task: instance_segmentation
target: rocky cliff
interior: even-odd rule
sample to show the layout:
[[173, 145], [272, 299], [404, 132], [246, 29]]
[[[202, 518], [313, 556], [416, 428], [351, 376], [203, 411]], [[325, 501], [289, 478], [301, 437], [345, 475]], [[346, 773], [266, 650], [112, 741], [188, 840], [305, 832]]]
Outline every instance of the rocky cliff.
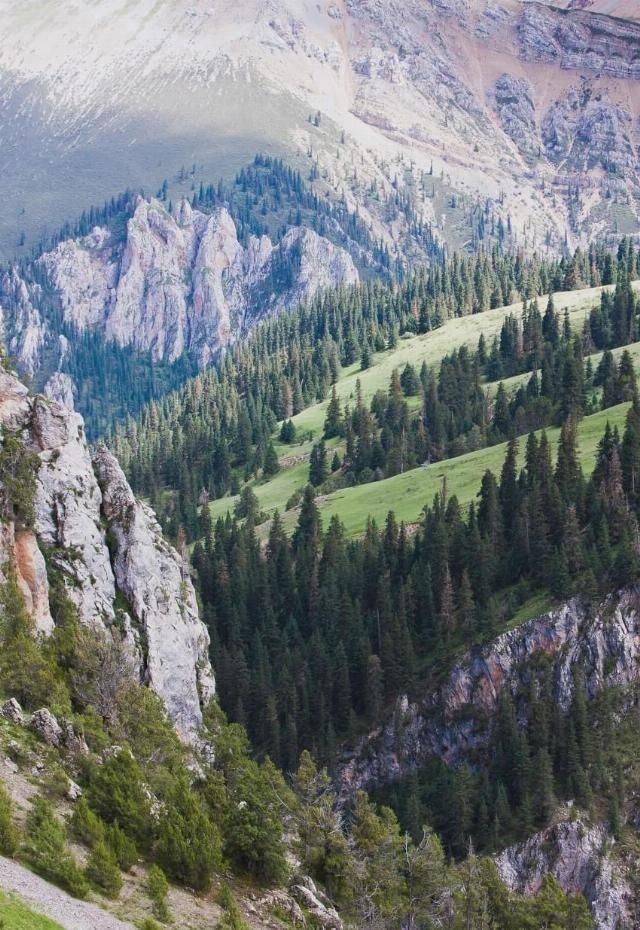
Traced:
[[342, 791], [351, 792], [357, 788], [382, 784], [415, 770], [429, 757], [436, 756], [453, 765], [463, 762], [469, 751], [486, 743], [489, 720], [496, 709], [501, 690], [508, 687], [515, 694], [518, 686], [526, 682], [527, 666], [536, 656], [545, 655], [552, 661], [555, 698], [563, 709], [569, 709], [573, 695], [573, 669], [579, 667], [583, 671], [587, 694], [592, 698], [605, 686], [628, 684], [640, 680], [640, 587], [634, 586], [611, 595], [594, 610], [577, 598], [557, 610], [529, 621], [502, 635], [492, 643], [472, 651], [450, 670], [442, 686], [419, 701], [410, 702], [405, 696], [399, 700], [394, 713], [386, 724], [363, 740], [341, 768]]
[[[453, 766], [477, 762], [487, 743], [501, 692], [506, 688], [516, 697], [528, 683], [532, 665], [543, 657], [550, 666], [555, 701], [566, 712], [571, 706], [575, 684], [574, 669], [582, 670], [587, 696], [592, 700], [606, 687], [632, 685], [640, 680], [640, 585], [618, 591], [593, 607], [576, 598], [558, 609], [522, 624], [483, 647], [472, 650], [447, 673], [441, 686], [421, 700], [400, 699], [386, 723], [359, 743], [354, 751], [343, 760], [338, 779], [342, 795], [348, 797], [358, 788], [375, 788], [419, 769], [429, 758], [438, 757]], [[558, 810], [551, 826], [501, 853], [496, 860], [501, 876], [513, 890], [531, 895], [538, 891], [546, 874], [552, 873], [566, 892], [584, 894], [590, 904], [596, 930], [618, 930], [637, 925], [638, 914], [635, 892], [635, 859], [621, 854], [606, 824], [586, 821], [571, 804]], [[635, 809], [635, 796], [629, 806]], [[628, 820], [636, 822], [632, 812]]]
[[496, 858], [499, 874], [511, 890], [527, 894], [538, 893], [546, 874], [553, 874], [566, 892], [584, 895], [591, 908], [596, 930], [622, 930], [626, 927], [637, 925], [634, 919], [634, 896], [624, 869], [616, 859], [613, 838], [605, 825], [589, 823], [579, 818], [563, 820], [536, 834], [524, 843], [508, 848]]
[[[47, 281], [47, 296], [43, 301], [41, 284], [27, 285], [13, 269], [0, 280], [0, 304], [7, 343], [21, 370], [35, 375], [45, 359], [64, 362], [65, 344], [58, 339], [56, 316], [75, 332], [98, 331], [107, 339], [151, 354], [154, 361], [173, 361], [188, 351], [203, 368], [220, 348], [243, 335], [259, 318], [311, 299], [320, 289], [358, 282], [358, 272], [349, 253], [307, 228], [292, 227], [277, 246], [266, 236], [249, 236], [246, 245], [241, 245], [233, 219], [224, 207], [208, 215], [193, 209], [184, 199], [170, 212], [161, 202], [139, 199], [121, 242], [106, 228], [96, 227], [91, 234], [79, 239], [67, 239], [38, 259], [36, 272]], [[45, 391], [69, 403], [70, 387], [56, 374], [54, 381]]]
[[208, 654], [209, 636], [199, 617], [195, 594], [187, 568], [180, 556], [164, 539], [153, 512], [135, 498], [115, 458], [102, 446], [91, 454], [85, 438], [82, 418], [57, 402], [40, 396], [33, 397], [13, 375], [1, 370], [0, 375], [0, 423], [4, 429], [22, 437], [26, 448], [37, 457], [34, 530], [15, 527], [10, 521], [0, 525], [0, 561], [3, 566], [12, 559], [19, 584], [37, 630], [45, 636], [53, 630], [45, 554], [62, 576], [81, 623], [95, 627], [122, 641], [143, 680], [162, 697], [172, 721], [183, 738], [192, 738], [202, 721], [202, 708], [213, 698], [214, 681]]
[[[519, 238], [530, 247], [562, 246], [565, 230], [572, 241], [639, 229], [637, 132], [640, 24], [634, 0], [405, 0], [274, 0], [267, 4], [252, 0], [233, 7], [223, 0], [181, 0], [147, 9], [100, 0], [90, 6], [76, 0], [63, 7], [51, 0], [40, 0], [37, 30], [23, 5], [10, 5], [5, 14], [7, 40], [0, 61], [0, 90], [6, 115], [0, 138], [0, 187], [6, 207], [0, 219], [0, 252], [9, 258], [18, 246], [26, 255], [39, 236], [126, 186], [156, 189], [168, 177], [174, 201], [190, 189], [180, 165], [194, 167], [196, 182], [231, 176], [259, 150], [276, 153], [315, 173], [317, 195], [347, 200], [391, 247], [401, 246], [408, 227], [391, 204], [401, 190], [442, 238], [458, 248], [467, 242], [469, 228], [464, 216], [474, 198], [511, 217]], [[545, 128], [550, 113], [559, 129], [561, 111], [572, 118], [566, 134], [575, 147], [557, 148]], [[594, 112], [598, 103], [611, 144], [609, 159]], [[580, 166], [592, 137], [599, 154], [586, 170]], [[507, 114], [504, 105], [504, 78], [513, 82]]]

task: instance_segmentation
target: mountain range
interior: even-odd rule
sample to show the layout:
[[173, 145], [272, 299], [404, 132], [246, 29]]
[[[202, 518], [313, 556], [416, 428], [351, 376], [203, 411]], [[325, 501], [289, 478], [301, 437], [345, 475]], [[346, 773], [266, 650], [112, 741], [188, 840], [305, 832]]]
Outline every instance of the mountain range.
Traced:
[[3, 0], [0, 88], [5, 116], [1, 129], [2, 252], [9, 258], [20, 245], [27, 250], [87, 206], [128, 187], [154, 190], [166, 179], [175, 198], [189, 188], [192, 169], [197, 180], [230, 179], [258, 150], [286, 156], [305, 173], [317, 171], [319, 192], [347, 200], [390, 245], [401, 243], [407, 224], [391, 220], [372, 191], [401, 190], [440, 238], [459, 248], [471, 237], [463, 205], [489, 202], [529, 248], [556, 248], [634, 229], [638, 214], [637, 166], [638, 70], [636, 54], [640, 23], [632, 1], [543, 3], [536, 0], [433, 0], [409, 2], [278, 0], [234, 6], [223, 0], [125, 5], [121, 0], [102, 0], [94, 4]]

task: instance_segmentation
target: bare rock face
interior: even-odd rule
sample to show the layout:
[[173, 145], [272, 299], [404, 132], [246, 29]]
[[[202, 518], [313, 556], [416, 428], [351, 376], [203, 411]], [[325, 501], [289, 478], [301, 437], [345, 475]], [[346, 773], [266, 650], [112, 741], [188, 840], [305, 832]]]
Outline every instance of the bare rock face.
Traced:
[[[170, 717], [182, 737], [191, 740], [202, 722], [202, 708], [213, 698], [214, 682], [208, 655], [209, 637], [199, 618], [194, 589], [183, 561], [163, 537], [152, 510], [136, 500], [115, 458], [102, 446], [91, 459], [81, 416], [44, 397], [32, 397], [17, 379], [0, 368], [0, 424], [22, 435], [28, 448], [38, 456], [34, 531], [18, 529], [11, 523], [0, 527], [0, 568], [10, 558], [36, 631], [46, 635], [53, 631], [46, 566], [40, 546], [47, 546], [82, 623], [122, 638], [141, 678], [164, 699]], [[36, 714], [34, 724], [76, 754], [85, 752], [84, 741], [64, 724], [53, 726], [44, 710]], [[123, 594], [131, 610], [124, 616], [115, 606], [117, 593]], [[142, 640], [146, 646], [144, 655], [138, 645]]]
[[306, 877], [292, 887], [292, 893], [308, 911], [314, 924], [325, 930], [343, 930], [343, 923], [337, 911], [317, 888], [311, 878]]
[[500, 693], [504, 687], [515, 691], [523, 681], [527, 663], [537, 655], [546, 654], [552, 662], [555, 699], [565, 711], [570, 707], [573, 696], [573, 668], [583, 669], [587, 694], [592, 699], [606, 686], [629, 684], [640, 680], [640, 586], [631, 586], [609, 597], [594, 611], [576, 598], [559, 609], [527, 622], [497, 638], [493, 643], [473, 651], [452, 668], [443, 686], [422, 700], [412, 703], [401, 697], [391, 720], [360, 742], [340, 771], [341, 790], [346, 794], [368, 785], [380, 785], [415, 770], [430, 757], [437, 756], [454, 765], [463, 761], [470, 751], [485, 745], [488, 734], [487, 722], [497, 706]]
[[46, 346], [47, 328], [39, 312], [34, 306], [32, 302], [40, 288], [36, 286], [30, 289], [13, 268], [8, 272], [0, 275], [0, 321], [2, 328], [2, 337], [11, 355], [18, 359], [22, 370], [32, 376], [40, 365], [42, 355]]
[[47, 635], [53, 632], [54, 625], [49, 606], [49, 589], [46, 564], [34, 533], [20, 529], [15, 534], [13, 549], [14, 562], [17, 581], [23, 595], [26, 607], [33, 619], [36, 632]]
[[33, 713], [30, 723], [30, 728], [42, 738], [44, 742], [51, 746], [60, 747], [63, 742], [63, 732], [56, 718], [48, 708], [41, 708]]
[[610, 855], [614, 840], [603, 824], [592, 825], [578, 819], [556, 824], [531, 837], [525, 842], [507, 849], [496, 858], [499, 874], [511, 890], [526, 894], [537, 894], [547, 873], [554, 875], [565, 892], [584, 895], [592, 910], [595, 930], [616, 930], [633, 925], [630, 921], [630, 903], [633, 898], [630, 887], [620, 869]]
[[113, 540], [113, 567], [117, 586], [127, 599], [135, 620], [144, 631], [147, 644], [146, 677], [149, 684], [163, 699], [170, 716], [178, 730], [186, 736], [201, 723], [201, 703], [208, 703], [214, 695], [214, 684], [208, 659], [209, 637], [199, 618], [195, 594], [186, 566], [175, 550], [165, 542], [152, 510], [136, 500], [116, 459], [103, 445], [94, 452], [93, 462], [103, 494], [103, 513], [108, 521]]
[[505, 132], [514, 142], [524, 157], [530, 160], [538, 158], [540, 147], [536, 124], [536, 113], [532, 88], [526, 80], [516, 78], [504, 73], [495, 83], [495, 95], [496, 107], [501, 124]]
[[[80, 333], [89, 330], [102, 332], [106, 339], [152, 354], [154, 361], [174, 361], [188, 350], [204, 368], [218, 350], [245, 333], [262, 316], [294, 306], [313, 297], [322, 288], [358, 282], [358, 273], [349, 253], [309, 229], [293, 228], [276, 247], [267, 236], [250, 236], [245, 246], [239, 242], [235, 223], [225, 207], [208, 214], [193, 210], [185, 199], [170, 213], [160, 201], [139, 199], [128, 224], [124, 243], [113, 242], [109, 230], [99, 227], [83, 238], [65, 240], [38, 259], [37, 266], [46, 274], [65, 321]], [[28, 285], [14, 271], [0, 279], [0, 307], [11, 350], [21, 369], [33, 374], [41, 367], [46, 348], [62, 365], [65, 349], [33, 303], [40, 286]], [[57, 370], [46, 383], [45, 394], [73, 410], [74, 386], [69, 376]], [[284, 264], [293, 270], [285, 280], [281, 273], [276, 294], [271, 288]]]
[[74, 396], [75, 386], [71, 378], [68, 374], [61, 372], [56, 372], [47, 380], [43, 390], [44, 396], [51, 400], [56, 401], [70, 411], [74, 411], [75, 407]]
[[596, 72], [622, 79], [637, 80], [640, 76], [640, 64], [637, 58], [637, 50], [640, 39], [640, 24], [611, 17], [601, 16], [585, 11], [575, 10], [569, 18], [558, 10], [546, 8], [539, 3], [532, 2], [524, 5], [518, 28], [521, 56], [527, 60], [552, 62], [558, 61], [563, 69]]
[[0, 367], [0, 422], [6, 428], [12, 431], [17, 431], [23, 428], [29, 417], [31, 405], [27, 388], [11, 374]]
[[104, 530], [101, 524], [101, 495], [92, 467], [81, 416], [41, 397], [33, 400], [30, 435], [33, 446], [38, 453], [42, 464], [38, 473], [36, 501], [36, 531], [42, 542], [58, 551], [57, 563], [70, 581], [67, 590], [82, 623], [103, 626], [113, 623], [116, 589]]
[[118, 269], [109, 231], [100, 227], [95, 227], [91, 234], [80, 239], [66, 239], [50, 252], [44, 254], [40, 261], [59, 297], [66, 322], [74, 325], [80, 331], [100, 325], [117, 280]]
[[632, 119], [629, 112], [598, 95], [594, 97], [588, 88], [580, 90], [573, 90], [555, 102], [545, 115], [542, 124], [542, 141], [547, 155], [551, 161], [558, 163], [562, 162], [566, 171], [570, 168], [576, 172], [585, 172], [598, 166], [621, 176], [632, 176], [636, 170], [636, 156], [631, 136], [632, 130]]

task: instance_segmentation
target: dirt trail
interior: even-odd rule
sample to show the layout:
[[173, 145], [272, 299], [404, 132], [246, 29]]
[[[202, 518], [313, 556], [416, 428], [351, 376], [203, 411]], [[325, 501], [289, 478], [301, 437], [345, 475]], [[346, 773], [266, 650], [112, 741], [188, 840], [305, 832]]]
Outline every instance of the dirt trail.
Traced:
[[37, 876], [15, 861], [0, 857], [0, 889], [17, 894], [35, 910], [60, 924], [66, 930], [135, 930], [132, 924], [121, 921], [94, 904], [77, 900]]

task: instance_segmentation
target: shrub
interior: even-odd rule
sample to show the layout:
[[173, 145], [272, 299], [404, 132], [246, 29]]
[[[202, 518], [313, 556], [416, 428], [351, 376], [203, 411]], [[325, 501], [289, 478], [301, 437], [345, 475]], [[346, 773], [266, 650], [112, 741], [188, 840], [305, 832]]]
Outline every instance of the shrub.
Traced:
[[96, 844], [90, 855], [86, 868], [86, 876], [94, 886], [103, 891], [110, 897], [115, 898], [119, 895], [123, 883], [118, 864], [114, 852], [104, 841], [100, 840]]
[[134, 841], [126, 835], [117, 822], [106, 826], [105, 831], [105, 840], [113, 852], [121, 870], [128, 872], [138, 860], [138, 852]]
[[86, 897], [88, 890], [88, 884], [77, 864], [65, 847], [65, 829], [54, 813], [50, 803], [41, 797], [36, 797], [28, 814], [26, 824], [26, 839], [25, 850], [28, 858], [35, 870], [45, 878], [58, 884], [74, 896], [81, 898]]
[[191, 789], [185, 776], [176, 779], [165, 799], [167, 812], [158, 826], [157, 858], [168, 876], [199, 891], [207, 890], [210, 884], [212, 871], [221, 864], [221, 841], [218, 832], [206, 815], [199, 799]]
[[89, 805], [107, 823], [117, 822], [125, 833], [141, 845], [149, 844], [153, 825], [150, 813], [150, 803], [145, 791], [141, 768], [128, 750], [121, 750], [96, 769], [88, 793]]
[[154, 916], [163, 922], [167, 922], [169, 918], [169, 911], [167, 901], [169, 886], [167, 879], [163, 871], [159, 866], [154, 864], [149, 870], [145, 884], [145, 889], [152, 903]]
[[6, 581], [0, 588], [0, 675], [5, 693], [12, 694], [24, 707], [33, 708], [45, 705], [50, 707], [57, 703], [66, 710], [69, 706], [69, 696], [54, 658], [48, 656], [34, 636], [33, 620], [26, 609], [23, 596], [18, 585], [14, 565], [6, 566]]
[[222, 916], [217, 926], [217, 930], [249, 930], [248, 925], [243, 918], [235, 898], [228, 884], [223, 883], [220, 890], [219, 903], [223, 911]]
[[3, 784], [0, 782], [0, 851], [3, 855], [11, 857], [15, 854], [18, 844], [18, 835], [13, 822], [13, 805], [10, 797]]
[[99, 842], [104, 840], [105, 836], [105, 825], [100, 819], [91, 809], [85, 797], [81, 797], [77, 802], [74, 808], [69, 824], [70, 832], [73, 837], [83, 843], [91, 849]]

